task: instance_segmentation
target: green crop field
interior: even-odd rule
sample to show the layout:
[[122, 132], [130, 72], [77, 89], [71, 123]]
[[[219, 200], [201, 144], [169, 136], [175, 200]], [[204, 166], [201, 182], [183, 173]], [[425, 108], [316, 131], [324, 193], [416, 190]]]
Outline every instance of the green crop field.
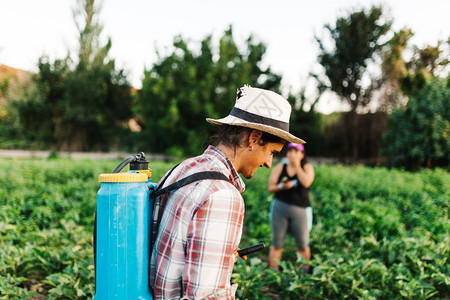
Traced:
[[[281, 273], [266, 268], [268, 251], [249, 256], [248, 261], [239, 260], [234, 269], [232, 281], [239, 284], [237, 294], [239, 299], [440, 299], [450, 298], [449, 247], [450, 243], [448, 214], [450, 194], [450, 173], [441, 169], [412, 173], [381, 168], [332, 166], [316, 166], [316, 179], [311, 189], [314, 217], [313, 228], [311, 234], [312, 274], [303, 274], [299, 267], [303, 262], [297, 257], [293, 239], [288, 237]], [[97, 191], [99, 187], [98, 174], [111, 171], [120, 161], [55, 159], [0, 159], [0, 299], [92, 299], [94, 292], [94, 277], [92, 235]], [[265, 191], [270, 170], [260, 169], [252, 180], [246, 181], [247, 188], [243, 195], [246, 202], [245, 228], [241, 248], [261, 242], [270, 245], [271, 233], [269, 219], [270, 195]], [[151, 162], [155, 180], [159, 179], [173, 163]]]

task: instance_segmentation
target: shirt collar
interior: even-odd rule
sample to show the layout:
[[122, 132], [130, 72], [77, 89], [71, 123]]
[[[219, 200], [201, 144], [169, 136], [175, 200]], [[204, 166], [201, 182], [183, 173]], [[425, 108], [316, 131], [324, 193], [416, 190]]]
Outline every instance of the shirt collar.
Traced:
[[204, 154], [211, 155], [219, 159], [226, 167], [231, 173], [231, 179], [233, 183], [236, 187], [241, 193], [245, 190], [245, 184], [242, 179], [237, 172], [235, 168], [228, 158], [221, 151], [215, 147], [211, 145], [210, 144], [206, 150], [205, 150]]

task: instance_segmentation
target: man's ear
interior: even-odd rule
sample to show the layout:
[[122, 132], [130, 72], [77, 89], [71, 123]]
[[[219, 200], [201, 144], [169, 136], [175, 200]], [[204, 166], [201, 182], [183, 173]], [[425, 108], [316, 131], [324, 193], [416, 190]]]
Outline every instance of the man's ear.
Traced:
[[262, 136], [262, 131], [258, 130], [252, 130], [251, 134], [249, 136], [249, 141], [248, 139], [249, 145], [250, 147], [259, 142]]

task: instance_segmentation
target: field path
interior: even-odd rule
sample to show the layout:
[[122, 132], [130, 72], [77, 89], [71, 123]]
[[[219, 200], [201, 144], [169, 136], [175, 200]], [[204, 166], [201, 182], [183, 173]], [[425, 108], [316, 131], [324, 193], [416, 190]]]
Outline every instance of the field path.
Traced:
[[[79, 159], [124, 159], [136, 153], [114, 152], [75, 152], [57, 151], [58, 157], [66, 158]], [[47, 159], [52, 154], [52, 150], [6, 150], [0, 149], [0, 158], [36, 158]], [[315, 165], [324, 164], [331, 165], [339, 163], [339, 160], [336, 158], [318, 157], [314, 157], [308, 156], [308, 160]], [[173, 160], [173, 157], [165, 155], [159, 154], [150, 154], [146, 153], [146, 159], [151, 161], [152, 160], [164, 161], [168, 162]], [[274, 163], [279, 162], [280, 158], [274, 158]]]
[[[123, 159], [135, 153], [115, 152], [72, 152], [58, 151], [57, 154], [60, 157], [78, 159]], [[0, 158], [41, 158], [45, 159], [49, 157], [53, 152], [49, 150], [38, 151], [30, 150], [4, 150], [0, 149]], [[164, 160], [162, 161], [170, 160], [169, 156], [160, 155], [156, 154], [146, 154], [146, 158], [149, 160]]]

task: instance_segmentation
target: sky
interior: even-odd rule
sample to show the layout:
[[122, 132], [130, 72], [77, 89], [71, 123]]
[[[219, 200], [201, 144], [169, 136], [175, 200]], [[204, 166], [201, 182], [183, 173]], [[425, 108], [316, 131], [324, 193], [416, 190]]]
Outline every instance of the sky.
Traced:
[[[365, 8], [382, 3], [394, 20], [393, 29], [398, 30], [404, 27], [410, 27], [415, 34], [410, 43], [420, 47], [430, 44], [435, 45], [438, 40], [446, 40], [450, 35], [450, 0], [386, 0], [382, 2], [374, 0], [316, 0], [312, 1], [300, 0], [231, 0], [225, 1], [203, 0], [166, 0], [162, 1], [140, 0], [104, 0], [99, 17], [104, 28], [101, 36], [105, 39], [110, 36], [112, 43], [109, 57], [115, 59], [117, 67], [122, 68], [127, 72], [129, 81], [137, 88], [141, 87], [144, 69], [150, 69], [153, 63], [157, 62], [156, 49], [162, 54], [169, 54], [174, 37], [178, 35], [189, 41], [191, 49], [198, 48], [199, 42], [209, 35], [213, 35], [214, 46], [227, 28], [232, 24], [234, 40], [241, 45], [252, 34], [256, 41], [263, 42], [267, 48], [263, 61], [265, 66], [270, 66], [272, 71], [282, 75], [282, 85], [284, 93], [290, 91], [297, 94], [303, 86], [307, 86], [307, 95], [314, 95], [314, 83], [307, 75], [312, 71], [321, 71], [317, 61], [318, 48], [314, 36], [324, 36], [323, 25], [332, 24], [339, 17], [346, 16], [352, 8]], [[78, 32], [73, 19], [72, 11], [76, 4], [76, 0], [0, 0], [0, 63], [13, 67], [36, 72], [38, 59], [45, 54], [51, 59], [64, 58], [69, 50], [75, 54], [78, 42]], [[347, 109], [329, 92], [324, 95], [317, 106], [317, 110], [325, 113]]]

